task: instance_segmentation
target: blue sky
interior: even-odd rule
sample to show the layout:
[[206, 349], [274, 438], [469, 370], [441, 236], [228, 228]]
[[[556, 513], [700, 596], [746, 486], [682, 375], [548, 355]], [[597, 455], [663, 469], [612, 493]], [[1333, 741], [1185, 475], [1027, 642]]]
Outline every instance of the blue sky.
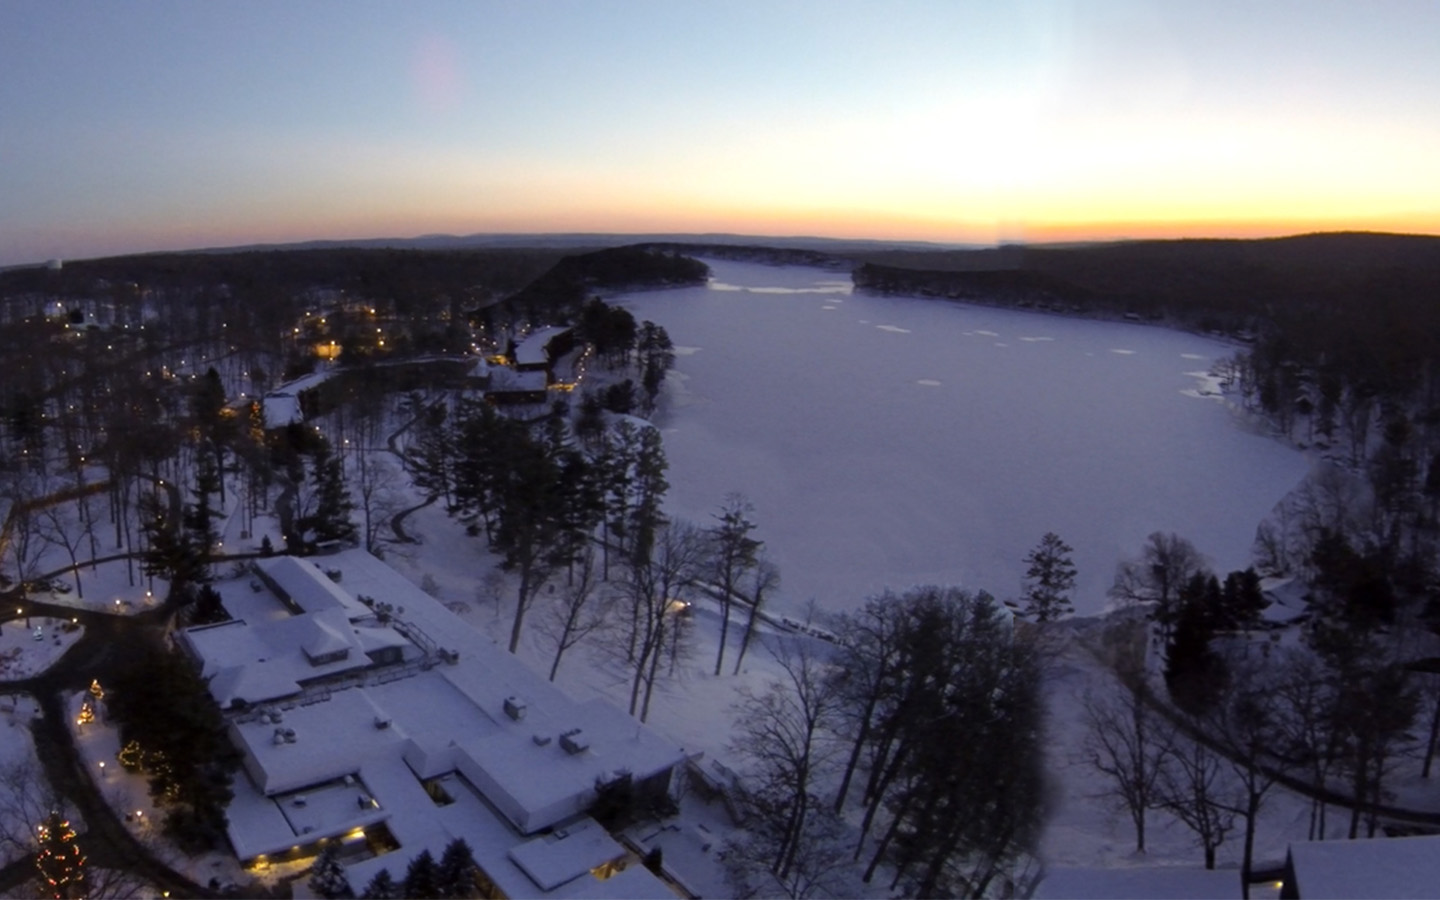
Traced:
[[1440, 232], [1440, 3], [931, 2], [413, 2], [0, 2], [0, 264], [131, 251], [324, 238], [514, 231], [732, 231], [957, 241], [1199, 234], [1272, 234], [1334, 227]]

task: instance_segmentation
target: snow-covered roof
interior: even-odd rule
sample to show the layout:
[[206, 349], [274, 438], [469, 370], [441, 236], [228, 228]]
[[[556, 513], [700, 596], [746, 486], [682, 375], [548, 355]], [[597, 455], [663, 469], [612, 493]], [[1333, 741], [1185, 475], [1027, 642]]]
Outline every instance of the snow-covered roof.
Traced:
[[531, 365], [543, 365], [549, 362], [547, 347], [553, 339], [570, 331], [569, 326], [547, 326], [535, 330], [516, 345], [515, 352], [515, 363], [520, 366]]
[[1261, 613], [1262, 620], [1277, 624], [1288, 624], [1308, 615], [1308, 602], [1306, 598], [1309, 589], [1302, 580], [1294, 577], [1263, 578], [1260, 585], [1263, 595], [1269, 602]]
[[[280, 589], [288, 600], [304, 612], [316, 612], [338, 608], [343, 609], [350, 620], [363, 619], [373, 615], [373, 611], [348, 591], [332, 580], [312, 560], [284, 555], [255, 559], [255, 568]], [[340, 572], [343, 579], [343, 567], [329, 566]]]
[[302, 645], [302, 650], [312, 661], [337, 653], [347, 653], [359, 643], [352, 638], [349, 639], [332, 625], [319, 616], [308, 617], [309, 627], [309, 636]]
[[332, 377], [334, 370], [327, 369], [309, 374], [276, 387], [274, 393], [289, 393], [297, 396], [304, 391], [316, 388]]
[[1218, 900], [1242, 895], [1240, 877], [1237, 870], [1209, 870], [1201, 868], [1177, 866], [1148, 866], [1128, 868], [1049, 868], [1033, 895], [1038, 900], [1147, 900], [1164, 897], [1168, 900]]
[[262, 406], [265, 429], [281, 429], [289, 424], [305, 421], [298, 397], [290, 393], [273, 392], [263, 397]]
[[[237, 699], [252, 704], [299, 694], [304, 682], [369, 665], [370, 659], [342, 609], [330, 609], [250, 625], [242, 619], [184, 630], [181, 636], [201, 663], [203, 677], [215, 676], [209, 689], [222, 708], [229, 708]], [[339, 659], [317, 662], [330, 656], [344, 653]]]
[[545, 371], [519, 371], [503, 367], [496, 367], [491, 370], [491, 379], [488, 393], [544, 391], [548, 388], [548, 381]]
[[1295, 882], [1292, 886], [1296, 895], [1311, 900], [1315, 898], [1394, 898], [1400, 900], [1435, 897], [1440, 878], [1440, 835], [1417, 836], [1344, 841], [1294, 842], [1289, 845], [1288, 860]]
[[[428, 848], [437, 859], [452, 838], [465, 837], [481, 865], [506, 895], [575, 898], [616, 896], [651, 897], [672, 896], [662, 882], [638, 865], [603, 882], [588, 871], [623, 854], [598, 825], [585, 825], [583, 810], [594, 800], [596, 779], [607, 780], [626, 770], [637, 781], [665, 771], [682, 760], [684, 751], [603, 700], [579, 703], [499, 647], [381, 561], [359, 549], [325, 557], [325, 566], [343, 572], [338, 590], [382, 598], [393, 604], [407, 631], [445, 650], [452, 660], [427, 667], [380, 667], [362, 679], [281, 703], [278, 723], [266, 708], [232, 719], [229, 732], [243, 754], [249, 780], [237, 784], [227, 830], [238, 855], [245, 860], [383, 820], [401, 850], [348, 867], [351, 885], [360, 891], [381, 867], [400, 877], [413, 856]], [[214, 641], [254, 649], [243, 634], [310, 618], [309, 639], [315, 639], [318, 617], [323, 629], [358, 643], [394, 641], [378, 625], [346, 622], [344, 610], [328, 589], [310, 599], [329, 608], [255, 626], [230, 622]], [[345, 783], [347, 774], [363, 785], [374, 806], [337, 804], [332, 816], [301, 816], [285, 805], [295, 796]], [[552, 825], [573, 832], [580, 840], [562, 845], [527, 842], [523, 835]], [[314, 576], [291, 565], [265, 560], [277, 580]], [[421, 782], [433, 780], [451, 795], [452, 802], [437, 805]], [[526, 707], [519, 719], [506, 712], [506, 698], [518, 698]], [[301, 833], [296, 824], [305, 817], [312, 831]]]
[[525, 872], [540, 890], [548, 892], [587, 873], [593, 869], [623, 857], [627, 852], [593, 819], [586, 818], [577, 823], [556, 829], [551, 833], [528, 841], [509, 850], [509, 858]]

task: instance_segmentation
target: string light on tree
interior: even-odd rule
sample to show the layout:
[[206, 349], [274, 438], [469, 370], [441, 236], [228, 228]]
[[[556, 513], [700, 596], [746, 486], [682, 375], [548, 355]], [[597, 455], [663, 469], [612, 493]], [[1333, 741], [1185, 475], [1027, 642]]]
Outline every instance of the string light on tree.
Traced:
[[87, 699], [82, 704], [76, 724], [83, 725], [92, 723], [95, 719], [94, 710], [91, 701]]
[[39, 885], [46, 895], [60, 900], [85, 896], [85, 858], [75, 840], [75, 833], [70, 824], [58, 811], [52, 811], [44, 823], [38, 826], [39, 848], [36, 855], [36, 865], [39, 875]]

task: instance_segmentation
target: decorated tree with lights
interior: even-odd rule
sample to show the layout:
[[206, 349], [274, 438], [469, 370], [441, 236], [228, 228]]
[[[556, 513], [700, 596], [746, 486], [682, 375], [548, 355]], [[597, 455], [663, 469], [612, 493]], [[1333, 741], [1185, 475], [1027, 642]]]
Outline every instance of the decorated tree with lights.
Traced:
[[39, 849], [36, 854], [36, 865], [39, 875], [39, 886], [44, 895], [59, 899], [85, 896], [85, 858], [75, 840], [75, 833], [70, 824], [58, 811], [52, 811], [44, 823], [38, 826]]

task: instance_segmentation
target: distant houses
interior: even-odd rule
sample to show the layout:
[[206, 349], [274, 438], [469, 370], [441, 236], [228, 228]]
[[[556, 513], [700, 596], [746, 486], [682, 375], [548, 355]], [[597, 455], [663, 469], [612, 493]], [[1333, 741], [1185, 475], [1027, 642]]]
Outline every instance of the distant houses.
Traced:
[[243, 863], [256, 866], [314, 855], [322, 842], [340, 841], [347, 878], [357, 895], [382, 868], [400, 881], [410, 860], [427, 849], [437, 860], [454, 837], [465, 838], [482, 870], [481, 895], [517, 897], [671, 897], [675, 895], [586, 813], [603, 794], [640, 805], [665, 803], [673, 769], [685, 761], [683, 750], [602, 700], [577, 702], [498, 647], [398, 573], [364, 551], [351, 550], [324, 557], [324, 569], [307, 559], [280, 557], [257, 560], [251, 577], [220, 583], [222, 601], [233, 620], [181, 631], [180, 642], [195, 657], [228, 719], [229, 735], [244, 759], [228, 814], [230, 842]]

